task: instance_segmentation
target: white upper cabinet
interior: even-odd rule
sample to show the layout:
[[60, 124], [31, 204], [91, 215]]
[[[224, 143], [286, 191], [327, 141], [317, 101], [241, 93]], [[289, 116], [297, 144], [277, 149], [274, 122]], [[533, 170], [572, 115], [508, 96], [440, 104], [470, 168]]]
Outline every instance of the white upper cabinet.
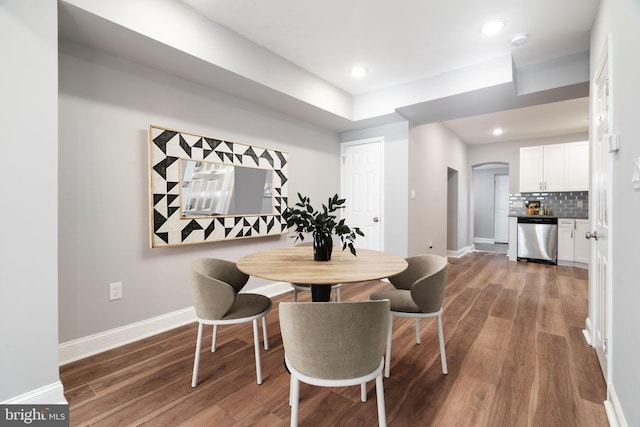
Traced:
[[520, 192], [533, 192], [542, 190], [541, 186], [544, 179], [543, 175], [545, 170], [543, 169], [544, 159], [543, 146], [534, 146], [532, 147], [524, 147], [520, 148]]
[[565, 169], [566, 185], [569, 190], [589, 191], [589, 172], [590, 168], [589, 155], [589, 142], [586, 141], [568, 144], [565, 144]]
[[587, 140], [583, 142], [525, 147], [520, 148], [520, 192], [559, 191], [587, 191], [589, 186], [589, 144]]

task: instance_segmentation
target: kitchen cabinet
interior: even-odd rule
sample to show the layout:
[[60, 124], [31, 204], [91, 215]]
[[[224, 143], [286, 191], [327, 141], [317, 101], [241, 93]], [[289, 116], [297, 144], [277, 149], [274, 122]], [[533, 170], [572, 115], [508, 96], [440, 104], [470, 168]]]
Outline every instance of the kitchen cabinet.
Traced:
[[510, 261], [517, 261], [517, 217], [509, 216], [509, 234], [508, 249], [507, 256]]
[[589, 220], [585, 219], [575, 219], [575, 230], [574, 261], [580, 263], [589, 264], [590, 260], [591, 240], [585, 238], [585, 233], [590, 230]]
[[569, 191], [588, 191], [589, 187], [589, 172], [590, 168], [589, 153], [589, 142], [586, 141], [568, 144], [565, 144], [565, 172], [566, 186]]
[[587, 140], [582, 142], [525, 147], [520, 148], [520, 192], [559, 191], [587, 191], [589, 186], [589, 144]]
[[558, 220], [558, 262], [562, 264], [580, 267], [588, 266], [590, 262], [590, 241], [585, 238], [585, 234], [589, 229], [589, 221], [586, 219], [580, 219], [562, 218]]
[[574, 219], [567, 219], [563, 218], [558, 220], [558, 261], [567, 261], [572, 262], [574, 261], [575, 223]]

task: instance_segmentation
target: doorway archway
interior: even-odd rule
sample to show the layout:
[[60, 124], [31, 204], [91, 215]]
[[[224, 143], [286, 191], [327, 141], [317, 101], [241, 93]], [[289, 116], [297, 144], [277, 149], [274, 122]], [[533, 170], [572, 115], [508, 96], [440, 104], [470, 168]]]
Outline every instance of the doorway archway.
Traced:
[[506, 253], [508, 249], [508, 225], [509, 203], [509, 164], [504, 162], [489, 162], [472, 166], [472, 182], [471, 195], [473, 226], [473, 241], [475, 250], [483, 250]]

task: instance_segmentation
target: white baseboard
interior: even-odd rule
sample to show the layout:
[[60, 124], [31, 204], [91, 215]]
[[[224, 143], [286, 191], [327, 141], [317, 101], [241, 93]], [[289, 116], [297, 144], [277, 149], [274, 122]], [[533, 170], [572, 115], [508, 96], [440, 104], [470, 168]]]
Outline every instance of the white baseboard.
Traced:
[[609, 384], [607, 392], [610, 398], [604, 402], [605, 409], [610, 427], [628, 427], [623, 411], [614, 388], [613, 384]]
[[[166, 331], [196, 321], [195, 312], [193, 306], [183, 309], [99, 333], [59, 344], [59, 364], [63, 365], [78, 360]], [[248, 290], [248, 292], [261, 294], [269, 297], [273, 297], [292, 290], [291, 286], [287, 283], [281, 282], [275, 282], [257, 288]]]
[[474, 243], [495, 244], [495, 239], [491, 238], [488, 238], [474, 237]]
[[187, 308], [113, 329], [63, 343], [59, 344], [59, 364], [62, 365], [111, 349], [184, 325], [195, 321], [195, 313], [193, 307]]
[[585, 263], [573, 261], [564, 261], [558, 260], [556, 265], [565, 266], [579, 268], [588, 270], [589, 269], [589, 265]]
[[288, 282], [274, 282], [257, 288], [251, 289], [248, 292], [264, 295], [270, 298], [283, 294], [287, 292], [291, 292], [293, 289]]
[[63, 384], [59, 381], [47, 385], [2, 402], [2, 404], [25, 404], [29, 405], [31, 404], [35, 405], [46, 404], [66, 404], [68, 403], [64, 396]]
[[448, 257], [459, 258], [473, 251], [473, 246], [468, 246], [466, 247], [456, 251], [447, 251], [447, 255]]
[[585, 323], [585, 329], [582, 330], [583, 335], [585, 339], [585, 340], [589, 346], [593, 347], [592, 340], [592, 335], [591, 322], [589, 317], [587, 317]]

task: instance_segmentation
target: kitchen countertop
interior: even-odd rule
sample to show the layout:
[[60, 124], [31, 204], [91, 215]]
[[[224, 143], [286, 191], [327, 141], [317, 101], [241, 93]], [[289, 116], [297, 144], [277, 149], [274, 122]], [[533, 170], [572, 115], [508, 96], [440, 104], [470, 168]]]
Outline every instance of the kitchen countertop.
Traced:
[[507, 216], [512, 217], [543, 217], [548, 218], [569, 219], [590, 219], [587, 217], [569, 217], [565, 216], [545, 215], [536, 215], [516, 214], [510, 214]]

